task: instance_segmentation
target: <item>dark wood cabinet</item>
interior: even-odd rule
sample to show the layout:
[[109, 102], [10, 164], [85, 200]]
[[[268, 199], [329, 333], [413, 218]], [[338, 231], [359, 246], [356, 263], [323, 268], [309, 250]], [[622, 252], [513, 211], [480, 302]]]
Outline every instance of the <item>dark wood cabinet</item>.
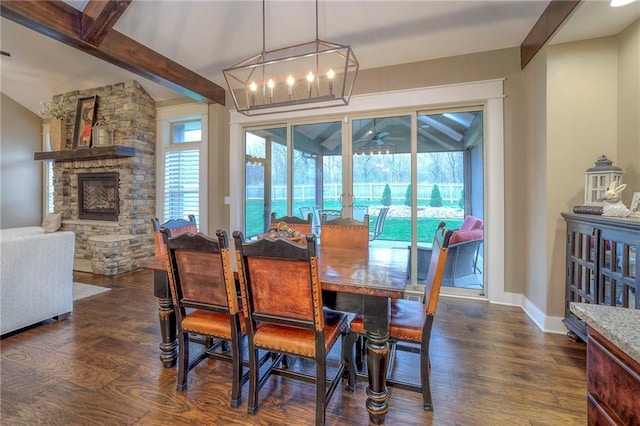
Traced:
[[587, 342], [587, 331], [586, 324], [570, 311], [570, 302], [576, 302], [615, 306], [640, 309], [640, 298], [638, 294], [640, 287], [640, 265], [637, 261], [638, 252], [640, 247], [640, 218], [621, 218], [582, 214], [562, 213], [567, 225], [566, 252], [566, 292], [564, 324], [569, 330], [567, 335], [574, 340], [581, 339]]
[[640, 425], [640, 404], [638, 397], [640, 390], [640, 364], [634, 360], [603, 336], [589, 326], [588, 331], [587, 356], [587, 387], [588, 425]]

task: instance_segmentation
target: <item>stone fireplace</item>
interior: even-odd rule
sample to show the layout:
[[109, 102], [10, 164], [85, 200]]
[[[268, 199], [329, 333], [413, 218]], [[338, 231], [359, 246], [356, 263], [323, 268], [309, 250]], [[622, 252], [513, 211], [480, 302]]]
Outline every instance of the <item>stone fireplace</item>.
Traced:
[[115, 126], [114, 146], [72, 150], [73, 117], [67, 118], [65, 131], [66, 147], [54, 160], [54, 210], [63, 213], [62, 229], [72, 231], [76, 234], [75, 269], [105, 275], [115, 275], [133, 270], [137, 260], [155, 255], [151, 222], [155, 214], [155, 145], [156, 135], [155, 102], [136, 81], [122, 83], [64, 94], [57, 96], [75, 108], [78, 98], [97, 95], [97, 120], [105, 118]]
[[110, 172], [108, 173], [86, 173], [78, 174], [78, 195], [79, 219], [86, 219], [112, 221], [118, 221], [119, 205], [119, 197], [118, 193], [119, 183], [119, 172]]

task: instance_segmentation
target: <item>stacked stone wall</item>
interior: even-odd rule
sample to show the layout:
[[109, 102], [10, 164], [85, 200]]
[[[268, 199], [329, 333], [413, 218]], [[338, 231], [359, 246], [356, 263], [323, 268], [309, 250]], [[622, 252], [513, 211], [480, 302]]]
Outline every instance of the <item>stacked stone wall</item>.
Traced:
[[[66, 103], [73, 112], [67, 118], [65, 128], [66, 151], [73, 148], [73, 130], [75, 123], [75, 112], [78, 99], [97, 95], [96, 120], [105, 119], [114, 127], [114, 144], [135, 148], [135, 157], [96, 159], [76, 161], [59, 161], [54, 163], [54, 210], [63, 213], [63, 229], [76, 232], [76, 258], [91, 261], [93, 272], [106, 275], [114, 275], [132, 270], [136, 260], [153, 255], [154, 251], [151, 220], [155, 215], [155, 155], [156, 133], [155, 102], [135, 80], [87, 90], [75, 91], [53, 97]], [[119, 172], [119, 212], [117, 221], [79, 220], [78, 197], [78, 173]], [[118, 243], [104, 243], [112, 238]]]

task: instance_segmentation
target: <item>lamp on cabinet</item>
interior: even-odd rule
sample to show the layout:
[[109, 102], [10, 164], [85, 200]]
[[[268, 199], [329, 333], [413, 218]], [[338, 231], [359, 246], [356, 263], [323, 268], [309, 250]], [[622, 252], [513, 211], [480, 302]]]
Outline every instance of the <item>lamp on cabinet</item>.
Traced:
[[624, 172], [620, 167], [614, 166], [612, 161], [608, 159], [606, 155], [601, 155], [595, 162], [593, 167], [588, 168], [585, 172], [585, 188], [584, 203], [587, 205], [601, 205], [607, 190], [614, 181], [616, 185], [620, 185], [622, 175]]

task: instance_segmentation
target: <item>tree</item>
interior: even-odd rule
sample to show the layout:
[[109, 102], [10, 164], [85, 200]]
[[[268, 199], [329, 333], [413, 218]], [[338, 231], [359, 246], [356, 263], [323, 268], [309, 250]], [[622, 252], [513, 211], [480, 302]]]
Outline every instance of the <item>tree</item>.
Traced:
[[407, 187], [405, 194], [405, 198], [404, 203], [406, 206], [411, 206], [412, 204], [412, 187], [410, 183]]
[[464, 209], [465, 202], [464, 189], [462, 189], [461, 192], [460, 197], [458, 203], [459, 207], [463, 209]]
[[385, 206], [390, 206], [391, 204], [391, 190], [389, 184], [387, 183], [384, 188], [381, 200], [381, 204]]
[[430, 202], [430, 206], [433, 207], [441, 207], [443, 204], [442, 198], [438, 186], [434, 184], [434, 185], [431, 192]]

